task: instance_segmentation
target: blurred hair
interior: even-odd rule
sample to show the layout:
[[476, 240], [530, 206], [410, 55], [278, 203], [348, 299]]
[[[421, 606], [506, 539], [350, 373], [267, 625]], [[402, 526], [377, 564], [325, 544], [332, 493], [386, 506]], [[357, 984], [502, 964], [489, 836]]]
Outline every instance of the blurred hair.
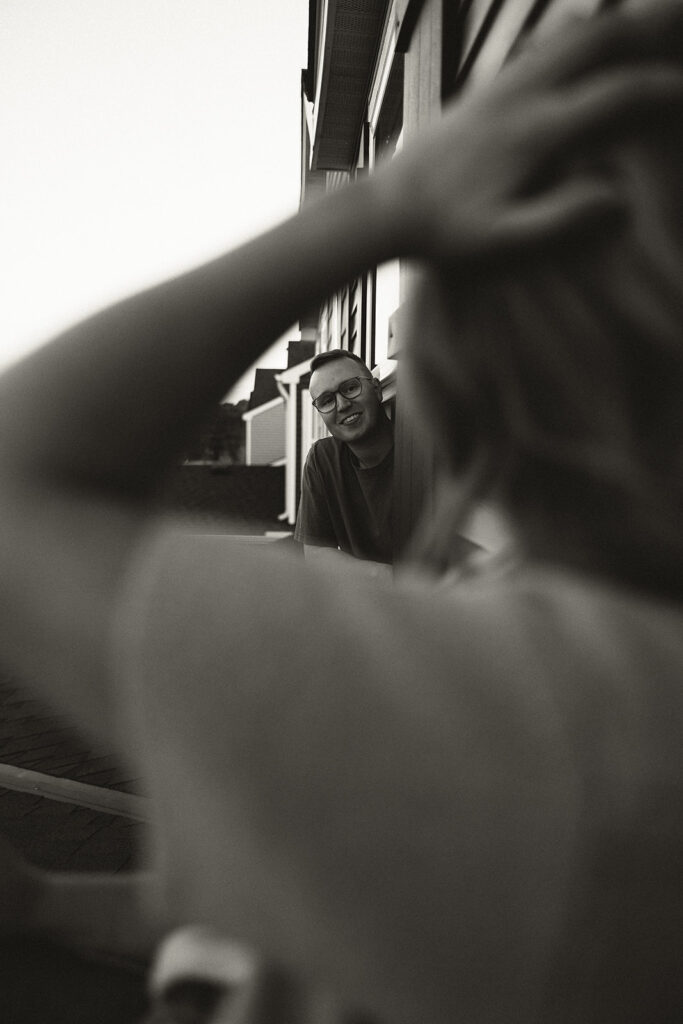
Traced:
[[651, 136], [610, 155], [610, 169], [628, 200], [628, 218], [597, 235], [565, 247], [529, 254], [522, 262], [479, 273], [444, 269], [428, 271], [417, 285], [412, 305], [410, 377], [420, 415], [425, 419], [448, 470], [460, 479], [462, 499], [454, 517], [462, 521], [480, 500], [494, 500], [509, 515], [523, 549], [546, 558], [571, 550], [571, 561], [648, 585], [683, 593], [683, 212], [680, 205], [680, 130], [655, 143]]
[[310, 366], [310, 372], [312, 373], [321, 366], [333, 361], [346, 358], [354, 361], [364, 368], [369, 374], [370, 370], [365, 361], [352, 352], [347, 350], [337, 348], [328, 350], [317, 354], [311, 361]]

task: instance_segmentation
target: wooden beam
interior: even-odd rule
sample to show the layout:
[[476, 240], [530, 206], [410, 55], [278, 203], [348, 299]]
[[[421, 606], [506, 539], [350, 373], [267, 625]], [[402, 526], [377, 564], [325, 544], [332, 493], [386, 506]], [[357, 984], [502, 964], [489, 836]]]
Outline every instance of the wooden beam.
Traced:
[[149, 801], [145, 798], [115, 790], [58, 777], [6, 764], [0, 764], [0, 787], [19, 792], [29, 793], [59, 802], [72, 804], [92, 810], [113, 815], [119, 815], [140, 821], [149, 820]]

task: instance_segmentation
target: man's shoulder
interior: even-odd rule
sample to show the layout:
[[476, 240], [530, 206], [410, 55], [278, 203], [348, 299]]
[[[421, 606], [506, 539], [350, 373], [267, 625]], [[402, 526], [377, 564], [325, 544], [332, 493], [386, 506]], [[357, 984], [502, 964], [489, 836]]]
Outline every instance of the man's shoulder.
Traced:
[[311, 449], [317, 453], [323, 452], [328, 453], [335, 452], [347, 447], [345, 443], [341, 441], [337, 438], [331, 435], [328, 435], [313, 442]]
[[343, 456], [344, 450], [347, 446], [336, 438], [331, 436], [327, 436], [316, 441], [312, 444], [307, 457], [307, 463], [320, 469], [334, 465], [339, 465]]

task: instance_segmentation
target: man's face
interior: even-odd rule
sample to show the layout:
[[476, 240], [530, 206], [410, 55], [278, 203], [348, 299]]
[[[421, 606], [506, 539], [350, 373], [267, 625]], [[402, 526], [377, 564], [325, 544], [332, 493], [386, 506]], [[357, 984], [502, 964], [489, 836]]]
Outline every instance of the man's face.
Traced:
[[[348, 443], [362, 440], [372, 434], [384, 414], [381, 405], [381, 388], [379, 382], [370, 376], [370, 371], [352, 359], [340, 358], [324, 364], [315, 370], [311, 376], [309, 388], [313, 401], [327, 392], [335, 392], [336, 405], [329, 413], [320, 413], [328, 429], [333, 436]], [[349, 400], [336, 391], [343, 382], [355, 377], [368, 378], [362, 380], [361, 393], [356, 397]]]

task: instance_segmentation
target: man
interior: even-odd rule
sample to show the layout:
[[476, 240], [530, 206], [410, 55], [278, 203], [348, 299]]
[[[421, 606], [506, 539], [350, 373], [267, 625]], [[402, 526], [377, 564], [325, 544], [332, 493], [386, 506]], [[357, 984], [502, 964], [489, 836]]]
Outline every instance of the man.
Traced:
[[314, 406], [321, 416], [331, 435], [315, 443], [309, 453], [304, 469], [301, 498], [294, 538], [303, 544], [306, 557], [342, 567], [342, 560], [349, 556], [374, 563], [375, 574], [383, 574], [382, 565], [391, 565], [393, 553], [393, 427], [382, 406], [382, 387], [363, 361], [351, 352], [335, 349], [317, 355], [311, 362], [310, 394]]

